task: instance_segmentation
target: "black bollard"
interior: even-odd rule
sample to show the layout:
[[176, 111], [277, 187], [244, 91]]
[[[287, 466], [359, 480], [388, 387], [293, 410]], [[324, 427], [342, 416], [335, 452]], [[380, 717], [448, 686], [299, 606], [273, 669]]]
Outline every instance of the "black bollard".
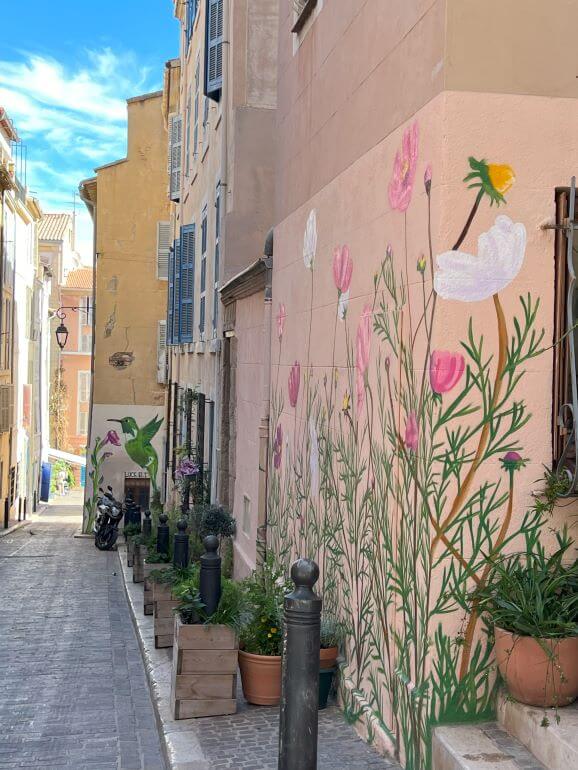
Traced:
[[138, 526], [140, 531], [142, 531], [142, 525], [141, 506], [135, 503], [134, 508], [133, 521]]
[[134, 502], [130, 490], [125, 497], [124, 503], [125, 519], [125, 526], [133, 523], [133, 506]]
[[144, 511], [144, 521], [142, 524], [142, 533], [145, 538], [150, 538], [152, 534], [152, 530], [151, 513], [148, 509]]
[[156, 550], [158, 554], [169, 554], [169, 527], [167, 523], [169, 517], [162, 512], [159, 516], [159, 523], [157, 527], [157, 541]]
[[177, 532], [174, 536], [173, 559], [173, 567], [187, 568], [189, 561], [189, 537], [187, 533], [187, 520], [183, 516], [177, 523]]
[[221, 559], [217, 552], [219, 544], [218, 538], [214, 535], [207, 535], [203, 541], [206, 552], [200, 558], [200, 597], [205, 607], [205, 611], [209, 617], [214, 613], [218, 606], [221, 596]]
[[319, 678], [320, 622], [322, 599], [314, 593], [313, 588], [319, 577], [319, 568], [315, 562], [305, 559], [299, 559], [292, 565], [291, 576], [296, 589], [285, 597], [284, 612], [282, 677], [282, 690], [280, 711], [279, 754], [278, 770], [317, 770]]

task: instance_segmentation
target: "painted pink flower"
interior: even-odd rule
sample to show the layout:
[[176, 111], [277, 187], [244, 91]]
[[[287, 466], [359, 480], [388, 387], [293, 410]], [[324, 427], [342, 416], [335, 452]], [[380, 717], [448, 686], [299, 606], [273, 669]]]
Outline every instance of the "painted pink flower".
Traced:
[[403, 134], [402, 146], [401, 151], [397, 151], [394, 162], [392, 178], [389, 185], [389, 200], [393, 209], [403, 212], [407, 210], [411, 199], [416, 170], [418, 154], [418, 137], [419, 131], [417, 122], [414, 122]]
[[292, 407], [295, 407], [297, 403], [300, 385], [300, 364], [296, 361], [291, 368], [288, 381], [289, 400]]
[[367, 370], [369, 363], [371, 343], [372, 319], [372, 310], [371, 305], [365, 304], [358, 327], [356, 341], [356, 379], [357, 401], [358, 408], [363, 407]]
[[273, 460], [274, 468], [277, 470], [281, 467], [282, 451], [283, 433], [281, 424], [279, 424], [276, 430], [275, 437], [273, 445]]
[[463, 356], [459, 353], [452, 353], [448, 351], [434, 350], [431, 355], [430, 360], [429, 374], [432, 391], [437, 394], [441, 394], [446, 393], [453, 389], [462, 376], [465, 368], [465, 361]]
[[518, 452], [514, 451], [508, 451], [502, 459], [501, 457], [502, 467], [511, 474], [515, 471], [520, 470], [527, 462]]
[[427, 194], [429, 194], [431, 190], [432, 174], [432, 168], [431, 163], [428, 163], [424, 175], [424, 184]]
[[413, 452], [417, 452], [419, 436], [419, 430], [417, 418], [415, 412], [411, 411], [408, 416], [406, 424], [404, 441], [407, 448]]
[[286, 319], [286, 309], [284, 304], [280, 302], [277, 317], [277, 328], [278, 338], [281, 339], [283, 335], [284, 327]]
[[334, 251], [333, 260], [333, 273], [335, 285], [340, 294], [348, 292], [350, 287], [353, 269], [353, 263], [350, 255], [348, 245], [341, 247], [336, 247]]
[[114, 430], [110, 430], [106, 435], [103, 445], [109, 444], [109, 443], [117, 447], [121, 446], [121, 442], [117, 432]]

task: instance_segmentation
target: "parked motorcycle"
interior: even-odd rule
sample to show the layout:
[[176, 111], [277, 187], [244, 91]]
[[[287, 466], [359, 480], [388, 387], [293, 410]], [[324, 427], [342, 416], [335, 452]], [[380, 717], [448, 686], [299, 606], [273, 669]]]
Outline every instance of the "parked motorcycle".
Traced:
[[118, 526], [123, 516], [123, 509], [122, 504], [115, 499], [112, 493], [112, 489], [109, 485], [107, 493], [100, 489], [101, 494], [97, 506], [98, 511], [93, 529], [95, 537], [95, 545], [98, 550], [112, 550], [118, 537]]

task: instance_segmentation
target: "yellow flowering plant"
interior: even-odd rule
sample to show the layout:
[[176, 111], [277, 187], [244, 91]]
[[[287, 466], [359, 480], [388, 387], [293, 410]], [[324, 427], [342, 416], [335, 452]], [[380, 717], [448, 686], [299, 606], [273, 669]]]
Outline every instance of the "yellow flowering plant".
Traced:
[[285, 595], [293, 589], [292, 585], [286, 578], [282, 569], [278, 566], [270, 555], [264, 564], [252, 573], [244, 582], [247, 610], [246, 621], [241, 629], [240, 639], [241, 649], [252, 654], [270, 656], [276, 656], [281, 655], [283, 603]]
[[481, 195], [485, 194], [489, 197], [491, 206], [495, 203], [499, 206], [500, 204], [505, 202], [505, 193], [511, 188], [515, 181], [515, 174], [511, 166], [504, 164], [490, 164], [484, 159], [478, 161], [473, 157], [469, 157], [469, 165], [472, 170], [464, 179], [465, 182], [472, 182], [467, 186], [470, 188], [479, 188]]

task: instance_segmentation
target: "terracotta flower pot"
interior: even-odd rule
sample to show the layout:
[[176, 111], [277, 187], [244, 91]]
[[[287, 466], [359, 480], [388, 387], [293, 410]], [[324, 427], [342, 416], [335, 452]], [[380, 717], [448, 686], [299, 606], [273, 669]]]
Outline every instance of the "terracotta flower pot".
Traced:
[[499, 628], [495, 628], [495, 649], [497, 664], [511, 696], [518, 701], [527, 705], [546, 708], [556, 706], [561, 707], [571, 704], [578, 696], [578, 637], [571, 637], [563, 639], [540, 639], [518, 636]]
[[329, 648], [320, 648], [320, 670], [324, 670], [331, 669], [335, 668], [338, 654], [338, 648], [337, 646]]
[[281, 656], [268, 656], [251, 654], [244, 651], [239, 651], [239, 664], [244, 696], [248, 702], [257, 705], [279, 705], [281, 692]]

